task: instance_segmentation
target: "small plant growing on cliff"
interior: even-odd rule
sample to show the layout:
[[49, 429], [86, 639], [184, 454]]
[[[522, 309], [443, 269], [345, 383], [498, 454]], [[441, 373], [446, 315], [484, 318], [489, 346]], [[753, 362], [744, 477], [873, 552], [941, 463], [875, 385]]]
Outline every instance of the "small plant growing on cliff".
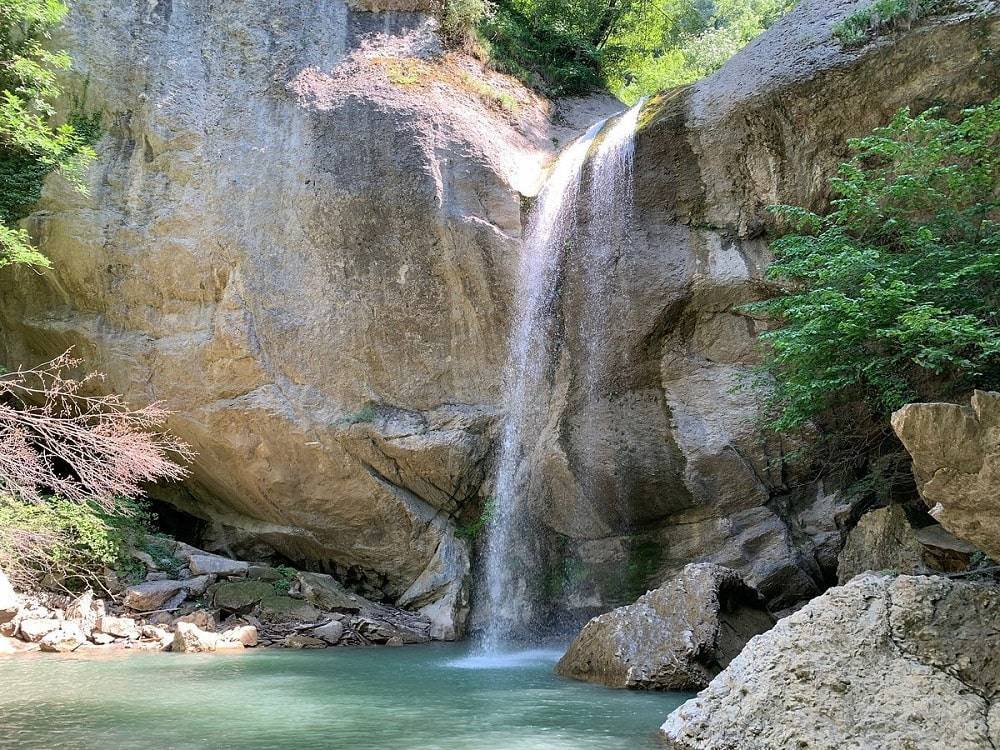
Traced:
[[948, 4], [942, 0], [877, 0], [871, 4], [853, 13], [834, 26], [833, 35], [845, 46], [856, 46], [879, 34], [882, 30], [908, 26], [920, 18], [935, 13], [943, 12]]
[[54, 112], [52, 104], [62, 93], [58, 84], [57, 72], [68, 69], [71, 61], [65, 53], [52, 51], [45, 46], [53, 28], [61, 22], [68, 9], [61, 0], [19, 0], [0, 3], [0, 267], [14, 263], [48, 266], [48, 260], [33, 247], [26, 232], [16, 226], [16, 221], [27, 213], [40, 196], [42, 182], [51, 171], [56, 169], [83, 191], [83, 171], [93, 158], [93, 119], [81, 118], [56, 126], [49, 124]]
[[888, 125], [848, 144], [854, 156], [840, 167], [833, 184], [834, 198], [830, 212], [822, 216], [799, 207], [779, 206], [774, 210], [795, 229], [771, 245], [776, 257], [768, 276], [785, 284], [785, 294], [750, 308], [777, 321], [777, 327], [761, 337], [769, 345], [765, 365], [774, 377], [781, 412], [774, 426], [786, 430], [860, 402], [883, 426], [891, 412], [908, 401], [950, 398], [969, 388], [1000, 389], [1000, 239], [997, 188], [1000, 171], [1000, 103], [1000, 99], [965, 111], [955, 123], [932, 109], [914, 117], [901, 110]]

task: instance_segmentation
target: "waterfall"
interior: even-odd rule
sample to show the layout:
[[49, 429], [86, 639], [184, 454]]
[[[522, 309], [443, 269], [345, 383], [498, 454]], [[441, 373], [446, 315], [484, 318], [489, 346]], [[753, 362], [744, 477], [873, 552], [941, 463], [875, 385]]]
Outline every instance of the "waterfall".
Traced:
[[[578, 215], [583, 171], [591, 146], [607, 121], [602, 119], [562, 152], [538, 197], [527, 226], [519, 269], [514, 324], [511, 330], [503, 382], [504, 423], [499, 448], [494, 496], [488, 524], [485, 567], [485, 606], [487, 618], [483, 648], [493, 653], [531, 615], [530, 586], [538, 571], [514, 570], [521, 562], [513, 552], [516, 545], [523, 547], [538, 538], [537, 524], [525, 507], [527, 472], [524, 460], [544, 423], [547, 392], [546, 376], [557, 332], [552, 310], [558, 300], [560, 276], [567, 248], [581, 241]], [[615, 201], [614, 195], [631, 205], [632, 183], [632, 138], [638, 115], [638, 106], [618, 119], [596, 151], [595, 176], [609, 190], [597, 197], [594, 190], [602, 189], [594, 182], [586, 196], [603, 214], [622, 210], [622, 204]], [[613, 252], [610, 246], [600, 252]]]
[[643, 99], [619, 117], [603, 136], [591, 160], [587, 201], [588, 218], [578, 261], [583, 291], [583, 304], [579, 322], [579, 338], [583, 346], [583, 365], [578, 375], [582, 413], [583, 451], [577, 478], [581, 492], [592, 498], [619, 497], [619, 506], [610, 509], [617, 518], [617, 529], [621, 534], [628, 531], [629, 508], [620, 501], [623, 493], [601, 482], [597, 469], [602, 463], [596, 447], [604, 442], [607, 425], [602, 409], [607, 387], [604, 381], [616, 373], [608, 348], [611, 299], [622, 291], [613, 287], [616, 262], [628, 252], [633, 230], [635, 134], [641, 109], [647, 99]]

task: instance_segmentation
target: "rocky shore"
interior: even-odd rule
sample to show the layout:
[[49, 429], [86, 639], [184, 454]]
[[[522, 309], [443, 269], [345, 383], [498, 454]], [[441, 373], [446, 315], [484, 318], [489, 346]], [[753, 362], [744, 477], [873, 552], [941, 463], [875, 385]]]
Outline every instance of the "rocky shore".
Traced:
[[400, 645], [432, 641], [432, 622], [420, 614], [374, 602], [346, 589], [330, 575], [246, 562], [212, 554], [180, 542], [173, 542], [159, 560], [140, 550], [132, 553], [146, 568], [145, 581], [125, 586], [109, 572], [103, 597], [89, 589], [75, 596], [45, 592], [18, 595], [0, 570], [0, 655], [36, 651], [65, 653], [86, 650], [127, 649], [149, 651], [199, 652], [228, 651], [254, 647], [313, 648], [340, 646]]

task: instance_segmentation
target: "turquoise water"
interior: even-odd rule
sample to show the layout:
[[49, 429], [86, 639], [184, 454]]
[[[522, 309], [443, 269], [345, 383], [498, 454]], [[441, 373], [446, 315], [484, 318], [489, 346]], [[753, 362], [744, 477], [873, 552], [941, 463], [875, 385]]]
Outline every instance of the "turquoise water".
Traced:
[[260, 650], [231, 655], [135, 654], [97, 657], [42, 654], [0, 658], [0, 748], [23, 750], [140, 750], [286, 750], [590, 750], [640, 750], [657, 747], [656, 729], [686, 695], [615, 691], [562, 679], [551, 673], [559, 652], [535, 651], [488, 659], [473, 658], [465, 645], [435, 644], [406, 648], [306, 651]]

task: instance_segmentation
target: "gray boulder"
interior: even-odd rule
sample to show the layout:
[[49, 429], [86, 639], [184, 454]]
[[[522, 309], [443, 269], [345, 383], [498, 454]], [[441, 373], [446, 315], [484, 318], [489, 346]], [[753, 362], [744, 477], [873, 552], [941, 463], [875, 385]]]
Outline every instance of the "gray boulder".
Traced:
[[162, 607], [179, 594], [185, 591], [185, 582], [172, 580], [146, 582], [127, 587], [125, 591], [124, 605], [135, 611], [152, 611]]
[[189, 555], [188, 566], [192, 574], [196, 576], [209, 575], [224, 576], [231, 576], [244, 575], [248, 572], [249, 566], [248, 562], [236, 560], [218, 555], [204, 553]]
[[868, 573], [817, 598], [754, 640], [707, 688], [673, 712], [660, 730], [671, 750], [774, 750], [781, 748], [892, 750], [989, 750], [1000, 737], [998, 702], [1000, 695], [1000, 589], [992, 585], [955, 581], [938, 577], [886, 577]]
[[1000, 393], [975, 391], [969, 407], [945, 403], [909, 404], [892, 415], [892, 427], [913, 458], [913, 470], [920, 493], [934, 518], [947, 530], [978, 547], [995, 560], [1000, 560], [1000, 462]]
[[868, 571], [884, 571], [906, 574], [923, 572], [922, 554], [923, 550], [903, 510], [898, 504], [869, 512], [862, 516], [856, 527], [852, 529], [838, 558], [838, 580], [842, 585], [861, 573]]
[[355, 613], [370, 603], [365, 599], [348, 591], [330, 575], [310, 572], [298, 572], [290, 590], [290, 594], [304, 599], [320, 609], [332, 612]]
[[342, 637], [345, 629], [343, 623], [333, 619], [332, 621], [312, 630], [312, 635], [323, 640], [331, 645], [336, 645]]
[[708, 563], [687, 565], [678, 577], [640, 598], [636, 603], [596, 617], [586, 625], [557, 665], [556, 672], [561, 675], [614, 687], [669, 690], [689, 690], [703, 687], [739, 653], [750, 638], [769, 629], [775, 623], [757, 592], [745, 584], [737, 572]]

